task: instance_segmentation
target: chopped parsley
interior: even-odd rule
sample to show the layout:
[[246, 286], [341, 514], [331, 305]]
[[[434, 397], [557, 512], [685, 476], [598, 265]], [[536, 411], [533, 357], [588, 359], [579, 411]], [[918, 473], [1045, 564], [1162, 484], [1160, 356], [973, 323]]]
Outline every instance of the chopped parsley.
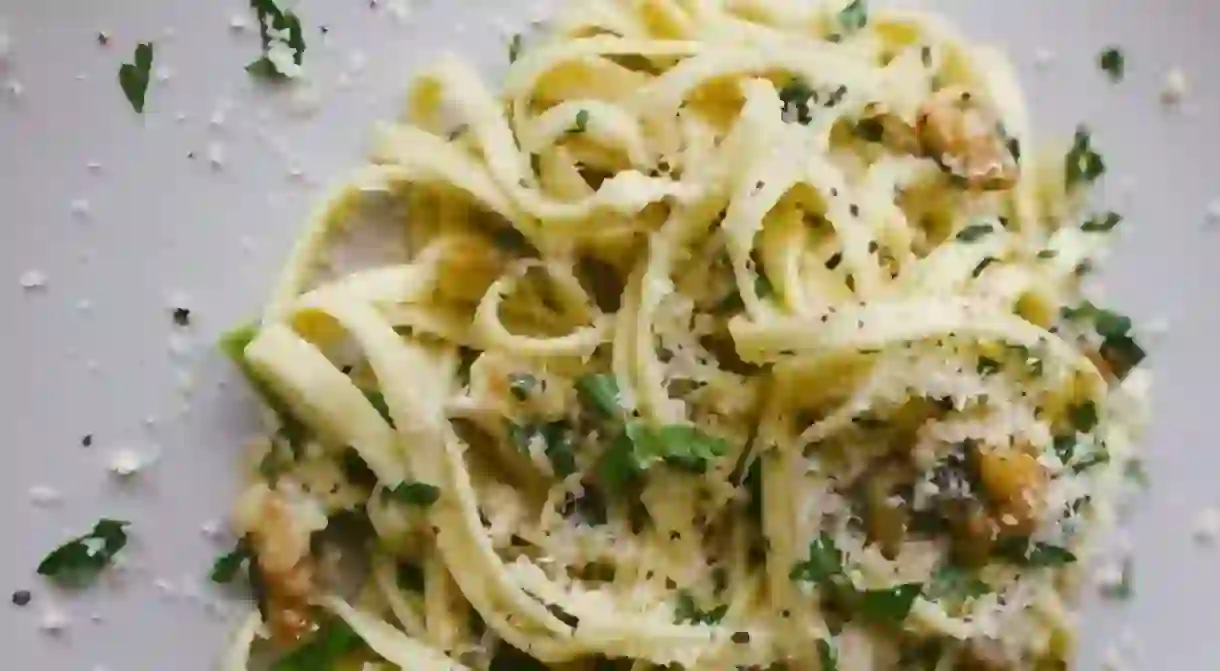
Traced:
[[210, 573], [210, 581], [219, 584], [231, 584], [246, 563], [255, 561], [255, 556], [247, 540], [244, 538], [239, 540], [234, 550], [217, 558]]
[[125, 63], [121, 65], [118, 76], [120, 85], [128, 101], [136, 112], [142, 114], [145, 108], [146, 94], [150, 80], [152, 64], [154, 56], [154, 48], [152, 43], [139, 43], [134, 51], [134, 63]]
[[1103, 157], [1092, 148], [1091, 135], [1087, 127], [1082, 125], [1076, 129], [1073, 144], [1065, 158], [1065, 172], [1066, 186], [1070, 189], [1079, 185], [1090, 185], [1106, 173], [1106, 167]]
[[1067, 410], [1068, 418], [1074, 429], [1081, 433], [1089, 433], [1098, 425], [1098, 416], [1096, 404], [1090, 400], [1080, 404], [1071, 406]]
[[394, 422], [383, 393], [376, 391], [366, 391], [364, 394], [369, 403], [376, 409], [381, 416], [391, 427], [396, 427]]
[[978, 278], [985, 270], [990, 265], [998, 261], [997, 258], [989, 256], [983, 259], [972, 271], [972, 278]]
[[783, 87], [779, 92], [779, 96], [786, 119], [791, 115], [794, 120], [802, 125], [807, 125], [812, 121], [811, 102], [816, 104], [817, 100], [816, 94], [803, 80], [795, 79]]
[[362, 640], [343, 620], [336, 618], [326, 622], [315, 632], [310, 640], [282, 657], [270, 666], [271, 671], [320, 671], [341, 668], [341, 663], [352, 653], [362, 647]]
[[1081, 230], [1085, 232], [1095, 233], [1096, 232], [1108, 232], [1114, 229], [1124, 218], [1120, 215], [1112, 211], [1107, 213], [1092, 216], [1081, 225]]
[[691, 425], [672, 425], [655, 427], [640, 421], [633, 421], [626, 426], [626, 433], [633, 445], [633, 457], [640, 470], [645, 470], [655, 463], [663, 461], [673, 466], [695, 472], [703, 472], [708, 461], [727, 453], [728, 445], [724, 440], [710, 436]]
[[957, 241], [965, 243], [972, 243], [981, 239], [981, 238], [994, 232], [993, 226], [989, 224], [974, 224], [966, 227], [959, 232], [956, 237]]
[[590, 115], [588, 110], [582, 109], [576, 114], [574, 126], [570, 132], [573, 133], [586, 133]]
[[996, 555], [1016, 565], [1035, 568], [1046, 567], [1058, 567], [1077, 562], [1077, 557], [1065, 548], [1041, 542], [1032, 543], [1027, 539], [1017, 539], [1001, 544], [996, 550]]
[[727, 613], [729, 605], [721, 605], [709, 611], [700, 610], [692, 597], [686, 590], [679, 593], [677, 605], [675, 609], [675, 621], [679, 624], [686, 623], [710, 625], [719, 624]]
[[822, 584], [843, 573], [843, 554], [836, 544], [833, 537], [824, 531], [819, 537], [810, 543], [808, 559], [797, 563], [790, 572], [790, 579]]
[[510, 64], [511, 63], [515, 62], [519, 57], [521, 53], [523, 44], [523, 39], [522, 34], [518, 33], [513, 35], [509, 44], [508, 55]]
[[1146, 358], [1146, 353], [1133, 338], [1131, 334], [1133, 326], [1131, 319], [1127, 316], [1094, 306], [1091, 302], [1086, 301], [1074, 308], [1068, 307], [1063, 309], [1061, 314], [1066, 320], [1091, 322], [1096, 331], [1103, 339], [1100, 354], [1120, 381]]
[[538, 385], [538, 381], [536, 377], [527, 373], [513, 373], [508, 376], [509, 388], [510, 392], [516, 400], [523, 402], [529, 399], [530, 395]]
[[298, 66], [302, 64], [306, 46], [299, 18], [291, 11], [280, 10], [275, 0], [250, 0], [250, 6], [257, 13], [263, 56], [246, 67], [247, 72], [256, 77], [273, 80], [281, 80], [287, 77], [268, 56], [274, 41], [281, 40], [292, 50], [294, 63]]
[[619, 404], [619, 388], [614, 374], [595, 374], [581, 377], [577, 381], [576, 386], [583, 402], [592, 407], [607, 418], [619, 417], [621, 413], [621, 408]]
[[824, 639], [819, 639], [815, 644], [817, 649], [820, 666], [820, 671], [838, 671], [838, 653], [832, 641]]
[[978, 359], [976, 370], [979, 375], [985, 377], [999, 372], [1002, 368], [1002, 364], [997, 360], [981, 355]]
[[542, 439], [545, 453], [557, 476], [566, 477], [576, 472], [577, 468], [571, 430], [567, 422], [560, 421], [547, 423], [523, 425], [509, 424], [509, 436], [519, 449], [527, 453], [536, 436]]
[[1020, 140], [1015, 137], [1009, 137], [1006, 143], [1007, 148], [1010, 154], [1013, 158], [1014, 162], [1020, 163], [1022, 154]]
[[841, 27], [846, 34], [851, 34], [865, 27], [868, 22], [868, 9], [866, 0], [853, 0], [838, 14], [838, 20]]
[[440, 496], [440, 489], [436, 486], [420, 482], [407, 481], [400, 484], [395, 487], [385, 489], [382, 494], [386, 499], [409, 505], [428, 508], [438, 501]]
[[1098, 65], [1109, 77], [1113, 83], [1121, 82], [1125, 73], [1125, 57], [1122, 51], [1116, 47], [1110, 47], [1101, 52], [1098, 58]]
[[923, 583], [908, 583], [881, 590], [869, 590], [861, 592], [859, 600], [856, 605], [858, 613], [868, 621], [883, 623], [901, 623], [909, 614], [916, 600], [923, 591]]
[[128, 537], [125, 528], [131, 523], [102, 518], [95, 525], [91, 532], [71, 540], [48, 554], [37, 567], [37, 573], [65, 586], [82, 586], [91, 581], [109, 565], [117, 553], [127, 545]]
[[947, 564], [939, 567], [933, 576], [929, 588], [929, 598], [947, 600], [951, 602], [961, 602], [988, 594], [991, 590], [989, 586], [979, 578], [975, 572], [967, 571], [955, 566]]

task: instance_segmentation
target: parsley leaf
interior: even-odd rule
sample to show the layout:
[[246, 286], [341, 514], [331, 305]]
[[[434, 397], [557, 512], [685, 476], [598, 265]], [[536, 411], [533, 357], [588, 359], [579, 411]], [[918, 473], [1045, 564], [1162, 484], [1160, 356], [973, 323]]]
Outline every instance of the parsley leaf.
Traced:
[[728, 452], [728, 445], [724, 440], [710, 436], [691, 425], [673, 425], [654, 427], [638, 421], [627, 424], [626, 433], [633, 445], [633, 456], [640, 469], [644, 470], [660, 461], [695, 472], [703, 472], [707, 462]]
[[981, 261], [972, 271], [972, 278], [978, 278], [985, 270], [990, 265], [998, 261], [997, 258], [988, 256]]
[[1065, 170], [1066, 186], [1070, 189], [1081, 184], [1091, 184], [1106, 173], [1106, 166], [1103, 157], [1093, 150], [1091, 143], [1091, 135], [1087, 127], [1082, 125], [1077, 128], [1072, 146], [1065, 158]]
[[1062, 310], [1062, 315], [1065, 319], [1090, 321], [1099, 335], [1104, 339], [1099, 353], [1112, 369], [1116, 377], [1120, 380], [1124, 379], [1130, 371], [1146, 358], [1146, 353], [1131, 335], [1133, 324], [1129, 317], [1097, 307], [1086, 301], [1076, 308], [1067, 307]]
[[619, 388], [614, 374], [595, 374], [584, 376], [578, 379], [576, 385], [579, 395], [584, 402], [597, 410], [607, 418], [615, 418], [621, 415], [621, 408], [619, 404]]
[[867, 620], [878, 622], [900, 623], [906, 618], [923, 589], [923, 583], [909, 583], [882, 590], [870, 590], [861, 592], [857, 607], [858, 613]]
[[1091, 401], [1087, 401], [1083, 403], [1071, 406], [1067, 410], [1068, 419], [1076, 430], [1081, 433], [1089, 433], [1098, 425], [1098, 415], [1095, 403]]
[[803, 81], [798, 79], [790, 82], [779, 91], [779, 97], [784, 111], [795, 115], [795, 120], [802, 125], [808, 125], [812, 120], [812, 114], [810, 109], [811, 101], [816, 104], [816, 93]]
[[598, 475], [607, 488], [613, 491], [624, 491], [640, 477], [642, 470], [633, 458], [633, 443], [626, 433], [619, 433], [603, 454], [598, 464]]
[[128, 539], [125, 529], [131, 523], [107, 519], [100, 519], [90, 533], [71, 540], [48, 554], [37, 567], [37, 573], [66, 586], [82, 586], [95, 578], [102, 570], [108, 566], [116, 554], [126, 546]]
[[973, 224], [962, 229], [956, 236], [957, 241], [965, 243], [972, 243], [993, 232], [994, 230], [993, 226], [989, 224]]
[[991, 591], [990, 587], [978, 577], [975, 572], [964, 570], [955, 566], [946, 564], [939, 567], [933, 576], [929, 590], [929, 598], [938, 599], [946, 599], [952, 602], [959, 602], [985, 595]]
[[336, 618], [325, 623], [315, 632], [310, 640], [279, 659], [271, 667], [271, 671], [325, 671], [338, 668], [343, 659], [362, 646], [362, 640], [344, 621]]
[[366, 391], [365, 396], [368, 401], [378, 412], [381, 416], [391, 427], [396, 427], [394, 423], [384, 396], [380, 391]]
[[1114, 229], [1123, 220], [1122, 216], [1114, 212], [1109, 212], [1099, 215], [1095, 215], [1084, 222], [1081, 226], [1082, 231], [1091, 233], [1108, 232]]
[[1028, 539], [1016, 539], [1003, 543], [996, 548], [996, 555], [1016, 565], [1036, 568], [1045, 567], [1058, 567], [1077, 562], [1077, 557], [1065, 548], [1041, 542], [1030, 543]]
[[838, 671], [838, 653], [832, 642], [825, 639], [819, 639], [816, 644], [820, 666], [820, 671]]
[[520, 56], [523, 44], [523, 38], [521, 34], [517, 33], [512, 36], [509, 46], [508, 54], [510, 63], [515, 62]]
[[127, 99], [137, 113], [142, 114], [144, 110], [147, 90], [150, 80], [154, 52], [153, 43], [139, 43], [134, 51], [134, 63], [125, 63], [121, 65], [118, 76], [120, 85]]
[[828, 532], [823, 532], [820, 537], [810, 543], [808, 559], [795, 565], [790, 572], [790, 579], [818, 583], [824, 583], [844, 572], [843, 554], [836, 544], [833, 537]]
[[588, 124], [590, 115], [588, 110], [582, 109], [576, 114], [575, 121], [575, 125], [570, 132], [573, 133], [583, 133], [587, 131]]
[[400, 484], [393, 488], [383, 489], [383, 496], [387, 499], [396, 501], [400, 503], [426, 508], [430, 507], [440, 499], [440, 489], [436, 486], [424, 483], [407, 481]]
[[558, 477], [566, 477], [577, 471], [570, 427], [565, 421], [547, 423], [525, 425], [509, 424], [509, 435], [515, 445], [522, 451], [527, 453], [536, 436], [542, 437], [544, 452]]
[[245, 538], [239, 540], [234, 550], [217, 558], [210, 573], [211, 581], [218, 584], [229, 584], [234, 580], [245, 563], [255, 561], [254, 553]]
[[269, 58], [268, 54], [274, 40], [282, 40], [292, 50], [294, 63], [301, 66], [306, 48], [301, 24], [298, 17], [291, 11], [284, 11], [279, 8], [275, 0], [250, 0], [250, 7], [255, 10], [258, 18], [263, 57], [251, 63], [246, 69], [251, 75], [262, 78], [276, 80], [288, 78]]
[[679, 624], [686, 623], [711, 625], [721, 623], [728, 610], [728, 605], [722, 605], [709, 611], [703, 611], [699, 609], [692, 596], [686, 590], [679, 593], [677, 605], [675, 609], [675, 621]]
[[839, 23], [845, 33], [850, 34], [863, 28], [867, 25], [868, 19], [868, 9], [866, 0], [854, 0], [840, 11], [838, 18]]
[[999, 372], [1002, 368], [1002, 364], [997, 360], [984, 356], [979, 356], [976, 369], [978, 374], [985, 377]]
[[1116, 47], [1110, 47], [1101, 52], [1098, 58], [1098, 64], [1101, 69], [1108, 74], [1111, 81], [1115, 83], [1122, 81], [1125, 73], [1125, 59], [1124, 55], [1120, 49]]

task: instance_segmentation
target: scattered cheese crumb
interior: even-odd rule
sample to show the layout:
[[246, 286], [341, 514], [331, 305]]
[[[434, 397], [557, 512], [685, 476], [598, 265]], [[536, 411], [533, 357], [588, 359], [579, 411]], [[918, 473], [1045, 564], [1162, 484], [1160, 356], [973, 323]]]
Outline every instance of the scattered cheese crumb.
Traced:
[[231, 16], [229, 23], [229, 28], [237, 32], [243, 32], [249, 28], [250, 24], [246, 16], [240, 13], [236, 13]]
[[218, 540], [222, 538], [224, 534], [222, 524], [217, 520], [208, 520], [201, 525], [201, 531], [204, 536], [211, 540]]
[[13, 52], [13, 45], [11, 36], [3, 22], [0, 22], [0, 65], [11, 59]]
[[44, 632], [51, 635], [58, 635], [64, 632], [70, 624], [68, 616], [60, 610], [51, 608], [44, 612], [41, 618], [39, 625], [40, 629]]
[[1164, 105], [1175, 106], [1180, 104], [1187, 94], [1189, 88], [1189, 84], [1185, 74], [1178, 68], [1173, 68], [1166, 74], [1161, 93], [1161, 100]]
[[1193, 536], [1198, 544], [1210, 547], [1215, 545], [1220, 536], [1220, 508], [1210, 507], [1200, 511], [1195, 520], [1193, 530]]
[[86, 313], [93, 311], [93, 303], [88, 299], [79, 299], [76, 304], [76, 308], [79, 312]]
[[411, 16], [412, 8], [407, 0], [391, 0], [386, 6], [386, 12], [395, 20], [400, 24], [404, 24], [408, 22]]
[[295, 62], [296, 51], [283, 39], [273, 38], [267, 49], [267, 58], [278, 72], [291, 79], [299, 78], [303, 72], [303, 67]]
[[84, 198], [76, 198], [71, 201], [70, 205], [70, 209], [73, 215], [79, 219], [88, 219], [91, 213], [91, 206], [89, 201]]
[[1220, 198], [1208, 204], [1205, 217], [1205, 223], [1210, 226], [1216, 226], [1220, 225]]
[[63, 502], [63, 495], [57, 490], [51, 487], [43, 485], [30, 486], [28, 492], [31, 503], [35, 506], [41, 508], [47, 508], [57, 506]]
[[144, 458], [133, 450], [128, 448], [117, 450], [111, 457], [108, 468], [113, 474], [122, 478], [127, 478], [133, 476], [147, 465]]
[[24, 92], [24, 85], [18, 80], [16, 78], [8, 80], [5, 87], [11, 97], [15, 99], [21, 98]]
[[154, 75], [156, 81], [164, 83], [169, 81], [173, 76], [174, 73], [172, 68], [163, 65], [156, 68]]
[[19, 279], [19, 283], [22, 288], [28, 290], [32, 290], [44, 288], [47, 284], [48, 278], [44, 272], [36, 269], [31, 269], [22, 274]]
[[98, 161], [90, 160], [86, 165], [87, 170], [94, 173], [100, 172], [102, 168], [102, 164]]
[[208, 145], [207, 154], [209, 162], [214, 169], [218, 170], [222, 169], [225, 163], [225, 150], [222, 144], [214, 142]]
[[1042, 71], [1048, 70], [1055, 60], [1055, 53], [1044, 47], [1040, 47], [1035, 50], [1034, 57], [1034, 63], [1037, 70]]

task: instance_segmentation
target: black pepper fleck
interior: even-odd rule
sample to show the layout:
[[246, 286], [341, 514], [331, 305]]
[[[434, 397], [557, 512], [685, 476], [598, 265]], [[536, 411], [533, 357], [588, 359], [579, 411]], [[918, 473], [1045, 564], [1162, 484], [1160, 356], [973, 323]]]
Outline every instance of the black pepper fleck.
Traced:
[[176, 325], [181, 327], [190, 326], [191, 312], [188, 308], [178, 308], [174, 309], [172, 317], [175, 324]]
[[681, 540], [681, 533], [675, 530], [670, 533], [669, 537], [671, 541]]
[[96, 37], [97, 43], [102, 46], [106, 46], [109, 44], [110, 38], [109, 34], [105, 32], [99, 32]]
[[859, 206], [855, 204], [851, 204], [849, 207], [850, 214], [854, 217], [858, 217], [860, 212]]
[[677, 588], [677, 583], [672, 578], [666, 577], [666, 589], [672, 590]]
[[732, 642], [736, 644], [748, 644], [750, 641], [750, 636], [748, 632], [742, 631], [738, 631], [733, 634], [731, 638]]
[[31, 592], [27, 590], [19, 590], [14, 592], [13, 593], [11, 599], [13, 604], [19, 607], [23, 607], [27, 605], [31, 602], [32, 596]]
[[87, 434], [82, 437], [81, 442], [82, 447], [88, 447], [92, 446], [94, 438], [92, 434]]

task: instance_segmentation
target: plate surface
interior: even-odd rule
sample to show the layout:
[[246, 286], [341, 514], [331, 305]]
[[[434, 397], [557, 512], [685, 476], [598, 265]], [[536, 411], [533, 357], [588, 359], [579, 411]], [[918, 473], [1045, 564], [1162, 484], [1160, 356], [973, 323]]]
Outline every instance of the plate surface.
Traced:
[[[252, 83], [243, 69], [260, 48], [246, 2], [0, 0], [0, 32], [10, 38], [9, 54], [0, 66], [0, 189], [5, 218], [0, 246], [0, 396], [7, 462], [0, 474], [0, 589], [33, 591], [28, 607], [0, 606], [0, 626], [6, 633], [6, 667], [53, 671], [108, 669], [200, 671], [213, 668], [238, 606], [204, 584], [210, 561], [232, 541], [203, 533], [224, 512], [235, 487], [239, 447], [254, 425], [247, 394], [212, 346], [220, 332], [255, 313], [323, 185], [357, 164], [372, 121], [394, 115], [411, 73], [446, 50], [465, 54], [495, 76], [506, 62], [508, 35], [546, 12], [533, 0], [302, 1], [297, 9], [306, 27], [308, 84], [272, 89]], [[921, 3], [949, 14], [973, 36], [1004, 44], [1019, 68], [1040, 137], [1065, 136], [1082, 120], [1092, 127], [1112, 169], [1105, 186], [1108, 204], [1128, 217], [1105, 271], [1106, 297], [1145, 324], [1154, 355], [1156, 423], [1145, 444], [1153, 486], [1118, 545], [1134, 543], [1135, 598], [1124, 605], [1090, 603], [1081, 668], [1099, 668], [1103, 659], [1117, 654], [1129, 669], [1160, 664], [1185, 671], [1220, 667], [1214, 612], [1220, 593], [1216, 553], [1197, 547], [1190, 532], [1201, 508], [1219, 505], [1216, 398], [1220, 397], [1220, 311], [1214, 310], [1220, 270], [1214, 254], [1220, 230], [1208, 230], [1207, 205], [1220, 195], [1212, 162], [1220, 149], [1218, 56], [1220, 4], [1198, 0], [999, 3], [950, 0]], [[57, 593], [33, 575], [41, 556], [68, 537], [86, 532], [100, 515], [132, 521], [127, 567], [80, 594]], [[138, 41], [156, 43], [155, 78], [143, 117], [133, 114], [116, 80]], [[1097, 53], [1112, 43], [1125, 49], [1128, 77], [1112, 85], [1096, 66]], [[135, 476], [121, 480], [107, 470], [115, 454], [125, 449], [155, 460]], [[1182, 105], [1170, 109], [1159, 100], [1169, 70], [1184, 72], [1189, 87]], [[174, 326], [173, 309], [190, 308], [190, 326]], [[57, 635], [39, 629], [59, 615], [65, 626]]]

